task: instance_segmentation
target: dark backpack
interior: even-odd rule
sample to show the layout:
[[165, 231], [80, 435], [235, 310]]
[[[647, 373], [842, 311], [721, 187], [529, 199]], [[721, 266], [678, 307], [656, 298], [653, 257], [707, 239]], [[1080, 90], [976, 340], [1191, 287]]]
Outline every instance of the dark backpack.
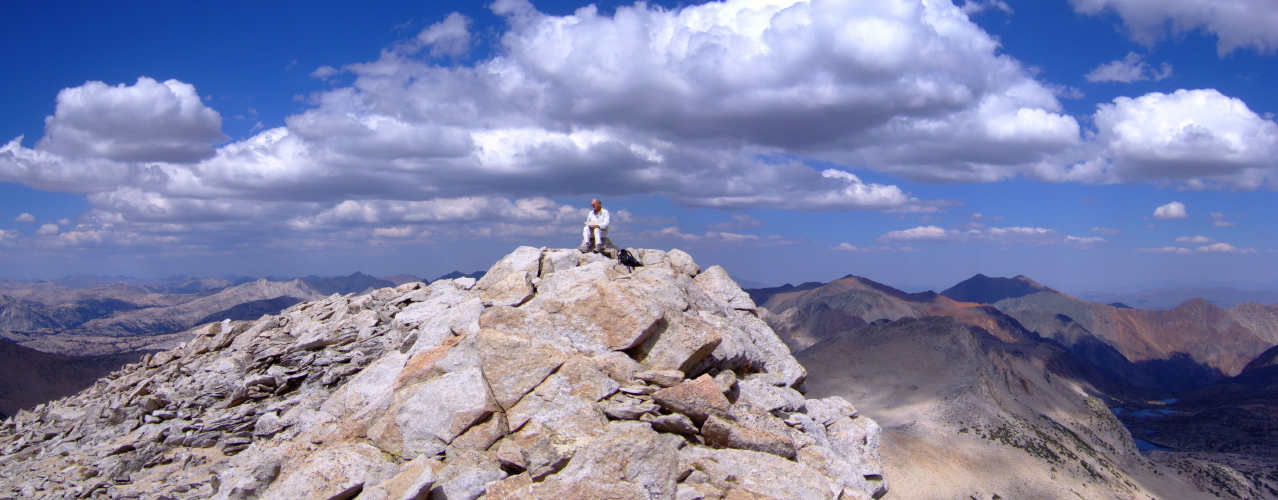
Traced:
[[619, 254], [618, 259], [621, 264], [626, 266], [631, 272], [636, 267], [640, 267], [644, 265], [643, 263], [626, 249], [622, 249]]

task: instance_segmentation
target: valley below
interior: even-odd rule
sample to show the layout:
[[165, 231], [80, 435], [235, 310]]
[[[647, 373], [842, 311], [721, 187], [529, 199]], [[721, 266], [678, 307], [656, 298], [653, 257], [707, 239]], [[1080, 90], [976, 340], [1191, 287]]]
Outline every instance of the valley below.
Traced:
[[1083, 301], [1024, 278], [991, 278], [979, 275], [943, 292], [908, 293], [853, 275], [832, 282], [749, 290], [767, 321], [809, 371], [809, 397], [841, 396], [858, 402], [858, 408], [883, 425], [883, 466], [899, 498], [1277, 498], [1278, 435], [1273, 327], [1278, 324], [1274, 307], [1245, 302], [1224, 310], [1202, 300], [1191, 300], [1169, 310], [1144, 310]]

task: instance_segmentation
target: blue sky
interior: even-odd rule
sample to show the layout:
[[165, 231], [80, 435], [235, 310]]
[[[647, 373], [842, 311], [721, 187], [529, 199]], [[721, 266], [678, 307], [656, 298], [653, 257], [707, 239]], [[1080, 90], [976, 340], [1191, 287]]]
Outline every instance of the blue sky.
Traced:
[[19, 1], [0, 32], [8, 69], [0, 94], [0, 277], [24, 279], [89, 274], [153, 277], [172, 275], [438, 274], [483, 269], [518, 245], [574, 247], [589, 199], [600, 196], [614, 215], [613, 239], [624, 246], [686, 249], [703, 265], [721, 264], [737, 278], [771, 284], [861, 275], [907, 289], [945, 288], [974, 274], [1026, 276], [1067, 291], [1116, 291], [1166, 285], [1220, 283], [1257, 287], [1278, 283], [1274, 188], [1278, 185], [1278, 60], [1278, 5], [1262, 0], [855, 1], [597, 2], [499, 0], [495, 2], [379, 2], [375, 9], [349, 2], [224, 2], [178, 7], [157, 2], [107, 1], [65, 6]]

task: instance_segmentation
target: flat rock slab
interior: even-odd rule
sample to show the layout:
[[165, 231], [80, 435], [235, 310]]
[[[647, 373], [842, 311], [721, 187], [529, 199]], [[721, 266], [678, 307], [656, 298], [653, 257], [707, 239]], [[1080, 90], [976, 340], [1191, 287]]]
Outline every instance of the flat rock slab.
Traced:
[[722, 341], [721, 335], [715, 327], [696, 316], [679, 314], [684, 317], [663, 320], [654, 333], [633, 351], [633, 355], [649, 372], [659, 372], [676, 371], [682, 373], [688, 372], [713, 351]]
[[[607, 433], [579, 450], [564, 470], [555, 476], [553, 482], [564, 484], [585, 486], [598, 483], [627, 483], [640, 486], [649, 498], [671, 498], [675, 491], [679, 460], [678, 451], [668, 440], [664, 439], [646, 424], [635, 422], [615, 422], [609, 425]], [[581, 491], [577, 487], [567, 491]]]
[[738, 496], [738, 498], [791, 499], [836, 499], [843, 489], [841, 485], [835, 484], [811, 467], [788, 460], [772, 454], [753, 451], [730, 449], [713, 449], [701, 446], [689, 446], [679, 451], [681, 463], [695, 471], [685, 482], [698, 481], [720, 491], [728, 498], [733, 498], [733, 490], [738, 490], [737, 495], [746, 494], [754, 496]]
[[264, 500], [290, 500], [300, 498], [352, 498], [367, 483], [375, 483], [393, 476], [398, 471], [395, 466], [381, 459], [381, 450], [366, 444], [341, 444], [333, 447], [327, 447], [284, 466], [278, 479], [261, 495]]
[[523, 397], [563, 364], [567, 357], [563, 352], [547, 345], [536, 345], [525, 335], [515, 332], [492, 329], [480, 330], [477, 344], [479, 351], [484, 378], [488, 381], [496, 401], [504, 410], [508, 410]]
[[778, 434], [761, 429], [744, 426], [722, 418], [711, 416], [706, 421], [700, 430], [707, 443], [719, 447], [730, 448], [768, 453], [788, 459], [794, 459], [797, 451], [794, 443], [789, 437], [782, 434]]
[[711, 377], [706, 374], [694, 380], [687, 381], [675, 386], [659, 390], [652, 395], [654, 402], [669, 411], [686, 415], [699, 424], [704, 423], [709, 416], [728, 417], [730, 404], [717, 385]]
[[464, 431], [496, 410], [479, 367], [476, 366], [462, 371], [449, 373], [411, 389], [409, 396], [396, 413], [395, 422], [403, 439], [403, 453], [414, 455], [420, 453], [434, 455], [443, 451], [444, 447]]

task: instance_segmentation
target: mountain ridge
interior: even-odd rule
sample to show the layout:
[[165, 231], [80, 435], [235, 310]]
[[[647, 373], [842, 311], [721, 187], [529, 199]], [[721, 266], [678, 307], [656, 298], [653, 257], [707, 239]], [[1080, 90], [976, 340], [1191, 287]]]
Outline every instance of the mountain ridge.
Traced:
[[776, 295], [763, 304], [762, 317], [797, 351], [796, 356], [808, 369], [810, 393], [817, 396], [837, 395], [860, 400], [858, 407], [884, 425], [883, 447], [885, 472], [892, 477], [910, 477], [910, 481], [894, 490], [911, 499], [986, 498], [1049, 498], [1068, 491], [1086, 498], [1130, 498], [1146, 494], [1158, 497], [1209, 498], [1185, 481], [1201, 468], [1178, 474], [1166, 465], [1142, 458], [1133, 440], [1105, 404], [1110, 395], [1134, 393], [1062, 345], [1026, 330], [1013, 318], [988, 305], [956, 301], [938, 294], [893, 292], [876, 283], [852, 276], [803, 292]]
[[[884, 425], [884, 457], [887, 473], [913, 479], [899, 490], [909, 498], [951, 498], [953, 490], [976, 496], [1044, 497], [1054, 488], [1066, 487], [1085, 497], [1127, 498], [1140, 490], [1158, 497], [1186, 498], [1196, 491], [1242, 498], [1267, 496], [1277, 464], [1258, 459], [1267, 444], [1233, 450], [1252, 450], [1252, 455], [1229, 455], [1203, 445], [1204, 436], [1218, 437], [1224, 442], [1239, 442], [1250, 428], [1262, 429], [1278, 415], [1248, 409], [1267, 407], [1260, 393], [1233, 390], [1231, 401], [1219, 397], [1249, 378], [1223, 378], [1223, 373], [1197, 374], [1187, 368], [1200, 365], [1186, 353], [1172, 353], [1166, 334], [1139, 337], [1171, 356], [1130, 360], [1107, 339], [1084, 327], [1115, 317], [1129, 321], [1127, 328], [1188, 327], [1196, 336], [1222, 331], [1239, 333], [1242, 321], [1265, 333], [1278, 324], [1267, 307], [1251, 304], [1224, 311], [1203, 300], [1189, 300], [1174, 311], [1130, 310], [1086, 302], [1052, 290], [1040, 290], [1029, 281], [982, 277], [967, 284], [993, 283], [992, 293], [965, 296], [997, 301], [988, 305], [881, 289], [881, 284], [851, 276], [816, 287], [773, 294], [762, 305], [762, 316], [809, 369], [812, 394], [859, 398], [861, 409]], [[1168, 374], [1184, 377], [1183, 387], [1199, 387], [1220, 379], [1199, 392], [1218, 399], [1195, 406], [1189, 394], [1184, 402], [1146, 407], [1146, 402], [1172, 394], [1163, 385]], [[1186, 448], [1179, 451], [1154, 451], [1148, 460], [1138, 455], [1136, 442], [1124, 425], [1167, 437], [1157, 442]], [[1086, 457], [1084, 469], [1069, 469], [1056, 462], [1061, 456]], [[1158, 407], [1194, 409], [1194, 415], [1163, 417]], [[931, 359], [925, 355], [948, 343], [968, 346]], [[1121, 414], [1121, 424], [1106, 406], [1110, 404], [1143, 409]], [[1216, 362], [1241, 345], [1225, 337]], [[1113, 488], [1097, 491], [1087, 484], [1103, 476]], [[992, 470], [975, 470], [964, 464], [1001, 463]], [[1262, 355], [1258, 363], [1242, 354], [1228, 354], [1260, 365], [1272, 361]], [[1096, 437], [1087, 435], [1099, 422], [1108, 422]], [[1212, 408], [1226, 409], [1232, 417], [1218, 419]], [[1212, 432], [1194, 432], [1192, 422], [1199, 422]], [[1096, 317], [1083, 314], [1094, 309], [1114, 315]], [[1105, 452], [1092, 438], [1108, 443]]]
[[1022, 274], [1012, 278], [999, 278], [989, 277], [981, 274], [976, 275], [953, 286], [939, 294], [960, 302], [971, 302], [981, 304], [991, 304], [1005, 299], [1014, 298], [1041, 292], [1060, 292], [1040, 284]]
[[94, 357], [71, 357], [47, 353], [25, 347], [0, 339], [0, 414], [14, 415], [20, 410], [28, 410], [45, 402], [74, 394], [91, 385], [99, 378], [110, 373], [122, 365], [135, 362], [150, 352], [145, 351]]
[[330, 295], [257, 320], [212, 324], [175, 349], [147, 356], [80, 393], [0, 421], [0, 475], [9, 491], [25, 497], [164, 496], [179, 498], [433, 498], [498, 500], [528, 498], [881, 498], [887, 491], [878, 456], [879, 426], [841, 397], [807, 399], [799, 392], [807, 373], [757, 314], [747, 295], [717, 266], [702, 270], [684, 251], [635, 250], [646, 265], [632, 271], [603, 256], [566, 249], [519, 248], [489, 269], [482, 279], [462, 278], [379, 289], [365, 295]]
[[1094, 292], [1077, 295], [1086, 300], [1105, 303], [1120, 302], [1140, 309], [1170, 309], [1192, 298], [1202, 298], [1223, 309], [1227, 309], [1243, 303], [1249, 302], [1266, 305], [1273, 305], [1278, 302], [1278, 290], [1268, 289], [1245, 289], [1228, 286], [1212, 286], [1202, 287], [1181, 286], [1177, 287], [1149, 289], [1133, 292], [1109, 293]]

